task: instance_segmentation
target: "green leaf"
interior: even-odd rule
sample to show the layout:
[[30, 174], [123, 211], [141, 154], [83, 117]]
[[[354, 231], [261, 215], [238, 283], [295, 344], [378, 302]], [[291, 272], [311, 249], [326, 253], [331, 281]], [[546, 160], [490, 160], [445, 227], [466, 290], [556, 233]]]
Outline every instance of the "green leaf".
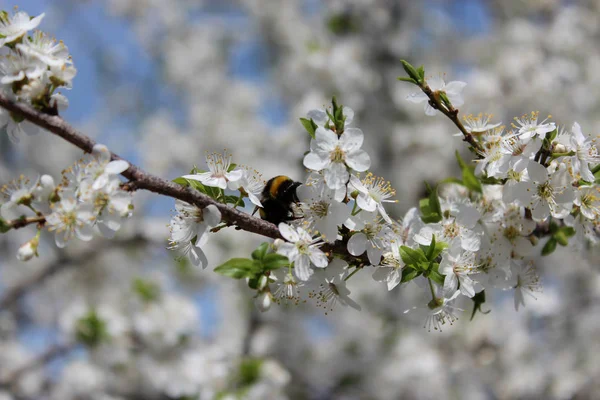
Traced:
[[439, 265], [440, 264], [434, 263], [433, 263], [431, 268], [428, 274], [428, 278], [432, 280], [440, 285], [444, 285], [445, 276], [440, 274], [438, 271]]
[[566, 227], [562, 227], [561, 230], [565, 236], [570, 237], [574, 236], [575, 234], [576, 233], [574, 228], [569, 226], [564, 226]]
[[259, 262], [250, 259], [242, 258], [233, 258], [215, 268], [215, 272], [220, 274], [226, 276], [236, 279], [248, 278], [252, 278], [256, 276], [261, 270]]
[[422, 65], [417, 68], [417, 72], [420, 78], [419, 82], [421, 82], [423, 81], [425, 76], [424, 65]]
[[313, 119], [300, 118], [300, 120], [302, 124], [313, 140], [315, 137], [315, 133], [318, 126], [314, 121]]
[[545, 138], [546, 139], [550, 142], [551, 142], [556, 139], [558, 133], [558, 129], [557, 128], [550, 132], [547, 132]]
[[418, 82], [419, 82], [421, 78], [419, 73], [411, 64], [404, 60], [401, 60], [402, 65], [405, 71], [408, 75], [411, 78]]
[[557, 243], [556, 239], [553, 238], [555, 237], [552, 237], [547, 241], [542, 250], [542, 255], [548, 255], [555, 251], [556, 247], [557, 247]]
[[432, 239], [431, 242], [426, 251], [426, 258], [431, 261], [433, 260], [432, 256], [435, 250], [436, 241], [435, 239], [435, 235], [432, 235]]
[[409, 267], [406, 267], [402, 269], [402, 275], [401, 282], [403, 283], [408, 282], [413, 279], [417, 277], [421, 274], [421, 272]]
[[433, 190], [428, 183], [425, 183], [429, 194], [428, 198], [420, 200], [419, 206], [422, 216], [423, 222], [428, 223], [434, 223], [438, 222], [442, 220], [442, 214], [441, 207], [437, 193], [437, 187]]
[[479, 192], [477, 193], [482, 193], [482, 187], [480, 182], [474, 173], [474, 168], [467, 165], [460, 155], [458, 151], [456, 151], [455, 154], [459, 165], [462, 171], [462, 181], [465, 187], [472, 191]]
[[185, 178], [181, 177], [180, 177], [173, 179], [172, 182], [185, 186], [190, 186], [189, 180]]
[[448, 244], [445, 242], [436, 242], [434, 247], [428, 246], [423, 246], [425, 247], [424, 251], [427, 255], [428, 260], [431, 261], [435, 261], [442, 251], [448, 247]]
[[413, 249], [407, 246], [400, 246], [400, 254], [403, 261], [406, 265], [411, 265], [417, 267], [420, 262], [428, 262], [428, 261], [422, 249]]
[[567, 246], [568, 244], [568, 238], [562, 230], [560, 230], [560, 231], [553, 235], [553, 239], [557, 241], [556, 242], [562, 246]]
[[263, 259], [263, 271], [269, 271], [278, 269], [282, 267], [288, 266], [290, 262], [287, 257], [276, 253], [272, 253], [266, 255]]
[[12, 229], [1, 216], [0, 219], [0, 233], [5, 233], [11, 230]]
[[403, 81], [415, 84], [416, 86], [419, 83], [412, 78], [408, 77], [398, 77], [397, 79], [401, 81]]
[[269, 249], [269, 243], [263, 241], [257, 249], [253, 251], [251, 255], [253, 260], [263, 260]]
[[234, 170], [237, 166], [237, 164], [235, 163], [231, 163], [227, 170], [227, 172], [230, 172]]
[[484, 304], [486, 300], [485, 296], [485, 292], [483, 289], [482, 291], [475, 294], [471, 299], [474, 303], [473, 310], [470, 319], [472, 321], [477, 311], [478, 311], [484, 314], [488, 314], [492, 311], [490, 310], [486, 311], [482, 311], [481, 308], [482, 304]]
[[245, 206], [244, 200], [238, 196], [230, 195], [225, 195], [224, 198], [224, 202], [228, 204], [232, 204], [237, 207], [238, 206], [242, 207]]

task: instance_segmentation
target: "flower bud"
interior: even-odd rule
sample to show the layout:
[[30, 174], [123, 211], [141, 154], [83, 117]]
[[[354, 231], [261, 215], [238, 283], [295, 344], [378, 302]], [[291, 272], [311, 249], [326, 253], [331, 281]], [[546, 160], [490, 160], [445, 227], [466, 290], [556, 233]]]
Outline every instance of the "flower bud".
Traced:
[[261, 290], [263, 290], [267, 285], [268, 287], [268, 277], [264, 275], [262, 275], [259, 279], [258, 285], [258, 289]]
[[279, 238], [274, 240], [273, 245], [272, 245], [274, 250], [277, 251], [277, 250], [285, 241]]
[[563, 144], [557, 143], [554, 147], [554, 152], [559, 153], [565, 153], [567, 152], [567, 148]]
[[272, 294], [269, 292], [263, 292], [256, 297], [255, 302], [255, 303], [257, 307], [261, 312], [265, 312], [269, 310], [271, 306], [272, 302]]
[[17, 253], [17, 259], [20, 261], [28, 261], [37, 255], [37, 251], [39, 240], [37, 236], [29, 241], [22, 245], [20, 247]]

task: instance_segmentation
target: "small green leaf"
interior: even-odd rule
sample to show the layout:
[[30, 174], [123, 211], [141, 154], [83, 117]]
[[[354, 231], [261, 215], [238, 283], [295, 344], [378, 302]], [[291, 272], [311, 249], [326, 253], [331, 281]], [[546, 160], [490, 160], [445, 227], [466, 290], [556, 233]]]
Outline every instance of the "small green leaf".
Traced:
[[268, 271], [275, 270], [289, 265], [289, 259], [285, 256], [276, 253], [272, 253], [266, 255], [263, 259], [263, 270]]
[[419, 262], [428, 262], [428, 261], [422, 249], [413, 249], [407, 246], [400, 246], [400, 254], [402, 259], [406, 265], [418, 266]]
[[226, 276], [236, 279], [248, 278], [252, 278], [256, 276], [260, 271], [260, 266], [259, 262], [250, 259], [242, 258], [233, 258], [215, 268], [215, 272], [220, 274]]
[[439, 265], [440, 264], [434, 263], [433, 263], [431, 268], [428, 274], [428, 278], [432, 279], [432, 280], [440, 285], [444, 285], [445, 276], [440, 274], [438, 271]]
[[229, 195], [225, 195], [224, 198], [224, 202], [227, 204], [232, 204], [237, 207], [238, 206], [242, 207], [245, 206], [244, 200], [238, 196]]
[[432, 239], [430, 244], [426, 252], [426, 258], [431, 261], [433, 260], [432, 256], [435, 251], [436, 242], [435, 237], [435, 235], [432, 235]]
[[189, 181], [186, 178], [180, 177], [173, 179], [172, 182], [185, 186], [190, 186], [190, 185]]
[[421, 272], [409, 267], [406, 267], [402, 269], [402, 275], [401, 282], [403, 283], [408, 282], [413, 279], [417, 277], [421, 274]]
[[561, 230], [565, 236], [570, 237], [574, 236], [575, 234], [576, 233], [574, 228], [569, 226], [564, 226], [566, 227], [562, 227]]
[[419, 73], [411, 64], [404, 60], [401, 60], [402, 65], [405, 71], [408, 75], [411, 78], [418, 82], [419, 82], [421, 78]]
[[482, 193], [482, 188], [481, 183], [475, 175], [474, 173], [474, 169], [467, 165], [460, 155], [458, 151], [456, 151], [455, 154], [459, 165], [462, 171], [462, 181], [464, 186], [470, 190], [475, 192]]
[[550, 132], [547, 132], [545, 138], [550, 142], [554, 141], [556, 138], [558, 133], [558, 129], [557, 128]]
[[237, 166], [237, 164], [235, 163], [231, 163], [227, 170], [227, 172], [230, 172], [234, 170]]
[[567, 246], [568, 244], [568, 238], [562, 230], [560, 230], [560, 231], [553, 235], [553, 239], [557, 241], [556, 242], [562, 246]]
[[417, 68], [417, 72], [420, 78], [420, 82], [422, 82], [423, 81], [425, 76], [424, 65], [422, 65]]
[[557, 241], [552, 236], [544, 246], [542, 250], [542, 255], [548, 255], [555, 251], [555, 250], [557, 246]]
[[5, 233], [11, 230], [12, 229], [1, 216], [0, 219], [0, 233]]
[[401, 81], [403, 81], [415, 84], [416, 86], [419, 83], [412, 78], [408, 77], [398, 77], [397, 79]]
[[318, 126], [314, 121], [313, 119], [300, 118], [300, 120], [302, 124], [313, 140], [315, 137], [315, 133]]
[[253, 251], [251, 255], [253, 260], [263, 260], [263, 259], [267, 253], [269, 248], [269, 243], [263, 241], [257, 249]]
[[484, 304], [486, 300], [485, 296], [485, 292], [483, 289], [482, 291], [475, 294], [471, 299], [474, 303], [473, 310], [470, 319], [472, 321], [477, 311], [478, 311], [484, 314], [488, 314], [492, 311], [490, 310], [486, 311], [482, 311], [481, 308], [482, 304]]

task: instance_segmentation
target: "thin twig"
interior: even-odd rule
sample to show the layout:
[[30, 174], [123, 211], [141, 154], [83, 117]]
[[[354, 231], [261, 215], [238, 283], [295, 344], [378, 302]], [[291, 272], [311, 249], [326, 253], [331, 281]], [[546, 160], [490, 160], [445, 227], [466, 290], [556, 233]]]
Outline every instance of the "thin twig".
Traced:
[[420, 85], [421, 90], [428, 96], [430, 105], [441, 112], [452, 121], [459, 130], [460, 130], [464, 137], [464, 141], [468, 142], [473, 148], [477, 156], [481, 159], [483, 150], [472, 134], [468, 132], [458, 117], [459, 110], [451, 106], [448, 108], [443, 104], [438, 95], [437, 96], [425, 82]]
[[[135, 165], [129, 162], [130, 167], [121, 174], [130, 180], [127, 184], [129, 190], [143, 189], [187, 202], [203, 208], [209, 205], [214, 205], [220, 210], [223, 220], [237, 226], [241, 229], [250, 232], [273, 238], [280, 238], [281, 236], [277, 227], [273, 224], [218, 202], [196, 190], [176, 184], [146, 172]], [[92, 139], [77, 130], [60, 117], [45, 114], [24, 103], [16, 102], [10, 99], [0, 92], [0, 106], [53, 133], [90, 154], [96, 142]], [[114, 153], [110, 153], [112, 160], [122, 160], [123, 158]]]
[[45, 224], [46, 220], [45, 216], [29, 217], [24, 217], [24, 216], [13, 220], [7, 221], [5, 227], [9, 229], [18, 229], [33, 224]]

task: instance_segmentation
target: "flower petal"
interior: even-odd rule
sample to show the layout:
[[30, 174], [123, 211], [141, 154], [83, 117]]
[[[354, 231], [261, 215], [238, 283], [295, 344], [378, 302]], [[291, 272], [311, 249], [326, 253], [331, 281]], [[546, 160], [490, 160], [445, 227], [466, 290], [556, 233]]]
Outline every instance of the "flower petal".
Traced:
[[364, 140], [364, 134], [360, 129], [356, 128], [347, 128], [344, 132], [339, 139], [339, 145], [343, 151], [348, 152], [352, 152], [359, 149], [362, 145]]

